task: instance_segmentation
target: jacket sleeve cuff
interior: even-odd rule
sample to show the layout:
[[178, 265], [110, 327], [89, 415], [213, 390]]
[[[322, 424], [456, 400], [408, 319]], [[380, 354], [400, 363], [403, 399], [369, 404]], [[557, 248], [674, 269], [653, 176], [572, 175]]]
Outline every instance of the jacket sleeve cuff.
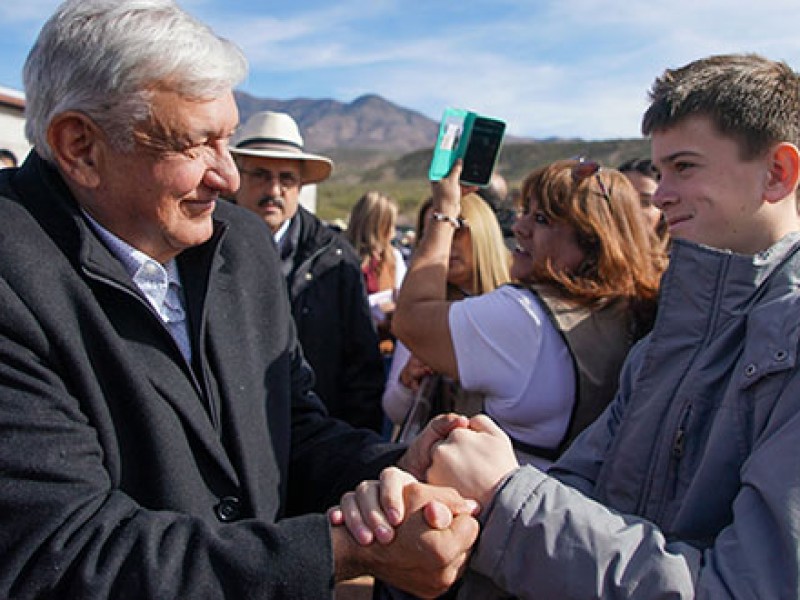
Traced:
[[471, 557], [470, 568], [475, 571], [490, 578], [496, 573], [504, 558], [511, 531], [525, 506], [535, 499], [536, 489], [548, 478], [543, 472], [532, 466], [523, 466], [512, 473], [499, 488], [491, 503], [481, 514], [481, 535]]

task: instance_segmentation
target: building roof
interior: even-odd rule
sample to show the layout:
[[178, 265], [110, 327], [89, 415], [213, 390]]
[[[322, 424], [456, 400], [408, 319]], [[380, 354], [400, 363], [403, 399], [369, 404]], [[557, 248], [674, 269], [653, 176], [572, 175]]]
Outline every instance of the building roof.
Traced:
[[25, 100], [24, 93], [13, 89], [0, 86], [0, 106], [3, 106], [24, 109], [25, 105]]

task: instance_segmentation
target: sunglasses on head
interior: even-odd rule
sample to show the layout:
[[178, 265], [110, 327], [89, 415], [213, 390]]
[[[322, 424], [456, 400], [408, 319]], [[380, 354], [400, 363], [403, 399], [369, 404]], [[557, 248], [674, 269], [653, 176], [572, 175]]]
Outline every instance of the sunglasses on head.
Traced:
[[610, 196], [606, 187], [599, 174], [602, 168], [598, 162], [581, 157], [578, 157], [571, 170], [572, 179], [576, 185], [580, 185], [585, 180], [590, 177], [594, 176], [602, 194], [606, 201], [611, 204]]

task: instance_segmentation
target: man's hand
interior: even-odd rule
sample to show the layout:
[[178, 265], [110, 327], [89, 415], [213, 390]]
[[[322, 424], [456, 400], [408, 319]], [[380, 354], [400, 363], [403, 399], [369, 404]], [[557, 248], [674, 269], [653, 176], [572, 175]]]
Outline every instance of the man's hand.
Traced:
[[[332, 525], [345, 525], [355, 540], [364, 545], [369, 545], [375, 540], [382, 544], [389, 544], [395, 538], [395, 528], [403, 522], [408, 512], [406, 503], [407, 487], [419, 483], [413, 476], [395, 467], [389, 467], [381, 473], [380, 481], [366, 481], [359, 484], [355, 491], [346, 493], [341, 500], [340, 505], [329, 510], [328, 515]], [[461, 514], [476, 515], [480, 509], [476, 502], [463, 498], [454, 489], [435, 486], [424, 486], [421, 488], [417, 487], [417, 495], [423, 489], [428, 498], [428, 503], [422, 506], [423, 516], [430, 527], [444, 529], [450, 526], [453, 517]]]
[[519, 467], [509, 437], [486, 415], [478, 415], [470, 419], [470, 428], [454, 428], [445, 440], [432, 447], [432, 464], [427, 473], [427, 480], [437, 485], [451, 486], [460, 492], [463, 496], [476, 499], [482, 506], [488, 506], [499, 484], [513, 471]]
[[[364, 574], [370, 574], [389, 584], [423, 598], [433, 598], [443, 593], [456, 581], [465, 568], [469, 552], [477, 537], [479, 526], [475, 518], [468, 514], [453, 515], [436, 499], [441, 496], [441, 490], [433, 486], [410, 482], [403, 487], [403, 502], [407, 516], [405, 520], [396, 530], [392, 543], [386, 545], [380, 544], [360, 545], [343, 526], [335, 526], [331, 529], [337, 582]], [[427, 521], [432, 518], [440, 528], [432, 528]]]
[[434, 445], [447, 438], [451, 431], [457, 428], [464, 428], [469, 427], [469, 420], [466, 416], [451, 413], [438, 416], [431, 420], [422, 432], [414, 439], [406, 452], [398, 461], [397, 466], [420, 480], [424, 480], [425, 475], [431, 463], [431, 451]]

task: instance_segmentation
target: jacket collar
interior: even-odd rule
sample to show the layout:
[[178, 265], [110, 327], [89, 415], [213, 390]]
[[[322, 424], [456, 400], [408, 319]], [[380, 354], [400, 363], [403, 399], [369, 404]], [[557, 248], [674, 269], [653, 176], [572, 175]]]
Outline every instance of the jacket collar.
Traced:
[[[16, 196], [23, 199], [25, 205], [34, 217], [74, 264], [89, 275], [112, 281], [133, 291], [137, 291], [124, 268], [97, 236], [82, 215], [77, 202], [58, 171], [32, 151], [10, 183]], [[197, 247], [182, 252], [177, 260], [181, 268], [210, 268], [227, 227], [227, 222], [218, 219], [215, 212], [214, 229], [211, 239]]]
[[314, 253], [322, 246], [330, 245], [335, 239], [334, 233], [317, 217], [302, 207], [299, 207], [295, 218], [298, 226], [296, 236], [297, 254], [299, 260], [304, 260]]
[[[662, 335], [685, 335], [689, 332], [695, 332], [699, 338], [710, 336], [732, 318], [738, 318], [749, 310], [768, 290], [781, 285], [797, 286], [800, 273], [800, 233], [790, 233], [767, 250], [755, 255], [742, 255], [681, 240], [672, 240], [669, 266], [662, 279], [657, 318], [652, 333]], [[784, 268], [788, 263], [794, 263], [794, 268]], [[675, 324], [675, 319], [680, 319], [680, 327]]]
[[71, 260], [77, 259], [82, 241], [84, 225], [77, 203], [68, 187], [56, 169], [39, 157], [34, 149], [28, 156], [11, 181], [13, 193], [45, 230]]
[[[330, 265], [319, 265], [319, 257], [329, 256], [329, 250], [335, 243], [337, 238], [333, 231], [331, 230], [314, 215], [302, 207], [299, 207], [290, 227], [284, 237], [291, 236], [291, 240], [286, 240], [291, 246], [291, 254], [285, 256], [281, 250], [282, 269], [291, 289], [301, 280], [298, 284], [303, 285], [302, 280], [305, 275], [311, 268], [326, 270]], [[289, 292], [293, 297], [297, 290]]]

